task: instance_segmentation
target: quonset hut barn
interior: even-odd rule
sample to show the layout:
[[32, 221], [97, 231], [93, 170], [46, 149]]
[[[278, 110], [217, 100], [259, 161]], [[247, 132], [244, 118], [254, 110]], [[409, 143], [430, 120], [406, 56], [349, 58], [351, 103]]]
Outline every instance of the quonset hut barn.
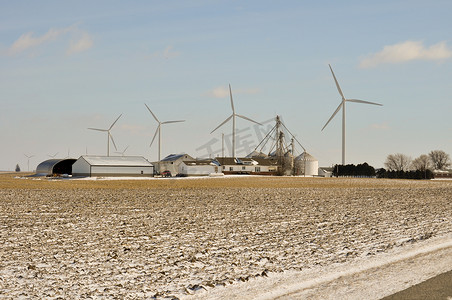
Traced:
[[72, 173], [72, 166], [76, 161], [76, 159], [50, 159], [40, 163], [37, 167], [36, 172], [37, 175], [42, 176], [54, 176], [68, 174], [66, 175], [71, 175]]
[[147, 160], [143, 157], [139, 156], [87, 156], [81, 156], [72, 166], [72, 175], [75, 176], [94, 177], [99, 176], [106, 176], [110, 177], [117, 176], [153, 176], [154, 172], [154, 166]]

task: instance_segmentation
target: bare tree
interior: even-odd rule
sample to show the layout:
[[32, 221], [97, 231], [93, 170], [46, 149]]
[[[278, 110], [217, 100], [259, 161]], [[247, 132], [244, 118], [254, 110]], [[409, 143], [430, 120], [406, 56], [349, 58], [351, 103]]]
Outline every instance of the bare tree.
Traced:
[[433, 165], [428, 155], [422, 154], [422, 155], [412, 161], [412, 166], [415, 170], [424, 171], [429, 170], [427, 169], [432, 169]]
[[397, 154], [392, 154], [388, 155], [384, 164], [389, 171], [408, 171], [411, 165], [412, 160], [409, 156], [399, 153], [395, 153]]
[[442, 170], [450, 166], [451, 162], [449, 154], [448, 154], [441, 150], [434, 150], [429, 153], [429, 156], [433, 164], [435, 170]]

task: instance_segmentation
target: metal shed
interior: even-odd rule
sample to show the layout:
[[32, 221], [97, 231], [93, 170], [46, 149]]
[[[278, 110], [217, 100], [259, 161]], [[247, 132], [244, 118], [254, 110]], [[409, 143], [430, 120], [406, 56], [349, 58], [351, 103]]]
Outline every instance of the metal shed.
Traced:
[[154, 166], [147, 160], [143, 157], [139, 156], [87, 156], [82, 156], [73, 164], [72, 169], [73, 176], [87, 176], [91, 177], [102, 176], [112, 177], [117, 176], [142, 176], [144, 177], [153, 176], [154, 172]]
[[50, 159], [40, 163], [37, 167], [36, 172], [37, 175], [46, 176], [61, 175], [66, 174], [71, 175], [72, 173], [72, 166], [76, 161], [76, 159]]

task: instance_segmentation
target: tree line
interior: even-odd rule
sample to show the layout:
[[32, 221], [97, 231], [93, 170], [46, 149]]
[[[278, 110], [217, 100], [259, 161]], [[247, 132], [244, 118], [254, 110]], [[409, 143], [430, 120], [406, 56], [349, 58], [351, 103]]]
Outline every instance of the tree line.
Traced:
[[334, 165], [332, 175], [336, 177], [344, 177], [342, 176], [349, 177], [375, 177], [376, 173], [374, 167], [373, 167], [369, 165], [365, 162], [366, 163], [356, 165], [352, 164], [344, 165]]
[[371, 166], [366, 163], [356, 165], [352, 164], [344, 165], [335, 165], [333, 168], [332, 175], [336, 177], [366, 177], [412, 179], [432, 179], [434, 175], [433, 171], [438, 170], [444, 170], [451, 166], [452, 164], [450, 157], [448, 154], [441, 150], [434, 150], [427, 154], [423, 154], [414, 159], [406, 155], [399, 153], [388, 155], [384, 164], [386, 168], [383, 168], [376, 170]]
[[451, 160], [449, 154], [441, 150], [433, 150], [427, 154], [423, 154], [414, 159], [407, 155], [399, 153], [388, 155], [384, 164], [386, 168], [378, 170], [377, 177], [382, 178], [395, 178], [418, 179], [430, 179], [434, 177], [433, 171], [438, 170], [438, 171], [445, 170], [451, 166]]

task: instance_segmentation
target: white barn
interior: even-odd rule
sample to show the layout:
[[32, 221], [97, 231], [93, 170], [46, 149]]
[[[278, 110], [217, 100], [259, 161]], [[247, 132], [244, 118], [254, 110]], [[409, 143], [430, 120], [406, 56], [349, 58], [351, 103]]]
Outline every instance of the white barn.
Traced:
[[147, 160], [143, 157], [139, 156], [92, 156], [86, 155], [80, 157], [72, 166], [72, 176], [83, 176], [88, 177], [105, 176], [109, 177], [118, 176], [153, 176], [154, 172], [154, 166]]
[[182, 161], [179, 167], [179, 174], [182, 174], [186, 176], [208, 176], [214, 174], [221, 173], [221, 168], [218, 163], [214, 160], [198, 160], [194, 161]]

